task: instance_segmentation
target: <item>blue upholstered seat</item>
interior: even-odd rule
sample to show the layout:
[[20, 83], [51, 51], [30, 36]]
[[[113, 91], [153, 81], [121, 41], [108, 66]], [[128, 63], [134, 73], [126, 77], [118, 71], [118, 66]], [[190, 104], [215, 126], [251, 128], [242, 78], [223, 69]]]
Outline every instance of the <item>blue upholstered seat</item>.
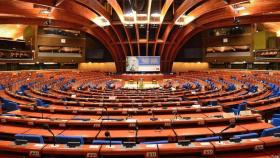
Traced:
[[259, 137], [258, 136], [258, 134], [256, 133], [248, 133], [246, 134], [234, 135], [233, 138], [248, 139], [255, 138]]
[[271, 136], [275, 133], [280, 133], [280, 126], [276, 126], [278, 127], [268, 128], [270, 129], [264, 129], [261, 135], [261, 137], [270, 136]]
[[82, 136], [69, 136], [59, 135], [55, 137], [55, 140], [57, 144], [67, 144], [69, 142], [80, 142], [80, 144], [84, 144], [84, 140]]
[[44, 144], [44, 141], [42, 136], [40, 135], [30, 135], [20, 134], [16, 134], [15, 137], [15, 139], [21, 139], [29, 141], [27, 142], [37, 143]]
[[205, 142], [216, 141], [221, 140], [221, 137], [219, 136], [214, 136], [212, 137], [198, 138], [195, 139], [195, 142]]
[[[109, 145], [110, 143], [110, 141], [108, 140], [94, 140], [93, 139], [92, 144], [97, 145]], [[111, 143], [113, 145], [118, 145], [122, 144], [122, 141], [112, 140]]]
[[280, 118], [273, 118], [271, 124], [275, 126], [280, 126]]
[[168, 142], [168, 140], [160, 140], [158, 141], [148, 141], [140, 142], [140, 144], [167, 144]]

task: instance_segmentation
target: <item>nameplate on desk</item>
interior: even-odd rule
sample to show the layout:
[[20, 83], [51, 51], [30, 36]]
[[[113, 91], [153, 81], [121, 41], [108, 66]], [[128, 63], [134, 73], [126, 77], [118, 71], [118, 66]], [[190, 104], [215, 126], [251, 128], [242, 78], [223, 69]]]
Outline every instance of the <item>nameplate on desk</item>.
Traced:
[[204, 125], [205, 123], [205, 121], [203, 120], [199, 120], [198, 123], [198, 125]]
[[40, 157], [40, 152], [38, 151], [30, 151], [29, 154], [30, 157]]
[[93, 124], [93, 127], [100, 127], [102, 125], [98, 124]]
[[264, 149], [264, 145], [256, 145], [254, 148], [255, 151], [260, 151]]
[[192, 105], [193, 108], [201, 108], [201, 105], [197, 104]]
[[245, 116], [252, 115], [252, 114], [251, 110], [247, 110], [245, 111], [240, 111], [240, 116]]
[[29, 122], [31, 121], [27, 122], [27, 124], [33, 126], [34, 124], [34, 122]]
[[60, 122], [59, 127], [66, 127], [66, 124], [65, 123], [61, 123]]
[[153, 158], [157, 157], [157, 152], [147, 152], [146, 155], [147, 158]]
[[77, 110], [73, 110], [72, 113], [76, 114], [77, 112]]
[[214, 153], [215, 152], [211, 149], [205, 149], [207, 150], [203, 150], [202, 155], [213, 155]]
[[86, 156], [86, 158], [97, 158], [97, 153], [87, 153]]
[[1, 119], [2, 124], [3, 123], [6, 123], [7, 122], [6, 119]]
[[50, 109], [50, 112], [54, 112], [55, 110], [54, 109]]

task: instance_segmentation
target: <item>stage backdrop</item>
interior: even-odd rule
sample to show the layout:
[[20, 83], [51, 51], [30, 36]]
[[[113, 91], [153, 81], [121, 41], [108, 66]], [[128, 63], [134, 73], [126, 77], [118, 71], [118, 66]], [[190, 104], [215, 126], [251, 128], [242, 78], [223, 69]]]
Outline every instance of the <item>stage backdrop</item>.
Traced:
[[127, 56], [126, 65], [126, 71], [129, 72], [156, 72], [160, 71], [160, 56]]

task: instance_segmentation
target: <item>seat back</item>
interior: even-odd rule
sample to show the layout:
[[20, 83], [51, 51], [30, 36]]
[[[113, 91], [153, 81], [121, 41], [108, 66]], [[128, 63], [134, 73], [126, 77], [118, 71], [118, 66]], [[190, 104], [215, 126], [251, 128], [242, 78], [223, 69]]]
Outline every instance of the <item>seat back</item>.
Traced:
[[7, 112], [14, 111], [14, 110], [18, 110], [19, 109], [19, 105], [17, 103], [11, 102], [6, 102], [8, 103], [4, 103], [2, 106], [2, 109]]
[[[108, 140], [94, 140], [93, 139], [92, 144], [97, 145], [106, 145], [110, 144], [110, 141]], [[113, 145], [121, 145], [122, 143], [122, 141], [112, 140], [111, 143]]]
[[280, 118], [273, 118], [271, 124], [275, 126], [280, 126]]
[[276, 126], [278, 127], [268, 128], [270, 129], [264, 129], [261, 135], [261, 137], [270, 136], [274, 135], [274, 133], [279, 133], [280, 131], [280, 126]]
[[274, 118], [280, 118], [280, 114], [275, 114], [271, 117]]
[[195, 142], [204, 142], [217, 141], [223, 139], [219, 136], [215, 136], [211, 137], [199, 138], [197, 138], [195, 140]]
[[69, 136], [59, 135], [55, 137], [56, 143], [59, 144], [67, 144], [69, 142], [80, 142], [80, 144], [84, 144], [84, 140], [82, 136]]
[[246, 134], [234, 135], [233, 138], [248, 139], [255, 138], [259, 137], [258, 136], [258, 134], [256, 133], [248, 133]]
[[44, 141], [42, 136], [40, 135], [30, 135], [20, 134], [16, 134], [15, 137], [15, 139], [19, 139], [26, 140], [29, 142], [36, 143], [44, 144]]
[[142, 144], [167, 144], [168, 142], [168, 140], [162, 140], [158, 141], [151, 141], [147, 142], [149, 141], [141, 142], [139, 143]]

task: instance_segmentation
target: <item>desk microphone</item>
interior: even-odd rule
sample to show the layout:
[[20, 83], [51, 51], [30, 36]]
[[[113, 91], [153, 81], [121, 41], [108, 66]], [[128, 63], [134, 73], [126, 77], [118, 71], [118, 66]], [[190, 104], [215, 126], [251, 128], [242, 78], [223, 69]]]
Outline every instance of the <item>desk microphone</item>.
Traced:
[[134, 131], [135, 129], [135, 142], [137, 143], [138, 134], [139, 126], [138, 128], [138, 123], [136, 121], [135, 127]]
[[[220, 137], [224, 131], [225, 131], [231, 128], [235, 128], [236, 125], [235, 122], [231, 122], [228, 126], [219, 132]], [[219, 144], [221, 141], [221, 137], [219, 139]]]
[[151, 121], [155, 121], [159, 119], [157, 117], [156, 119], [154, 113], [152, 109], [149, 109], [150, 112], [151, 110], [152, 118], [150, 118]]
[[54, 133], [53, 133], [48, 124], [44, 124], [43, 127], [45, 129], [49, 131], [50, 134], [51, 132], [53, 139], [54, 142], [53, 145], [56, 146], [56, 142]]
[[105, 109], [107, 117], [107, 119], [109, 119], [109, 115], [107, 106], [102, 107]]
[[110, 145], [109, 143], [110, 147], [111, 147], [111, 136], [109, 131], [106, 131], [105, 134], [106, 139], [110, 138], [109, 139], [109, 141]]
[[179, 114], [177, 109], [173, 111], [174, 117], [176, 119], [178, 119], [178, 117], [181, 118], [183, 117]]

